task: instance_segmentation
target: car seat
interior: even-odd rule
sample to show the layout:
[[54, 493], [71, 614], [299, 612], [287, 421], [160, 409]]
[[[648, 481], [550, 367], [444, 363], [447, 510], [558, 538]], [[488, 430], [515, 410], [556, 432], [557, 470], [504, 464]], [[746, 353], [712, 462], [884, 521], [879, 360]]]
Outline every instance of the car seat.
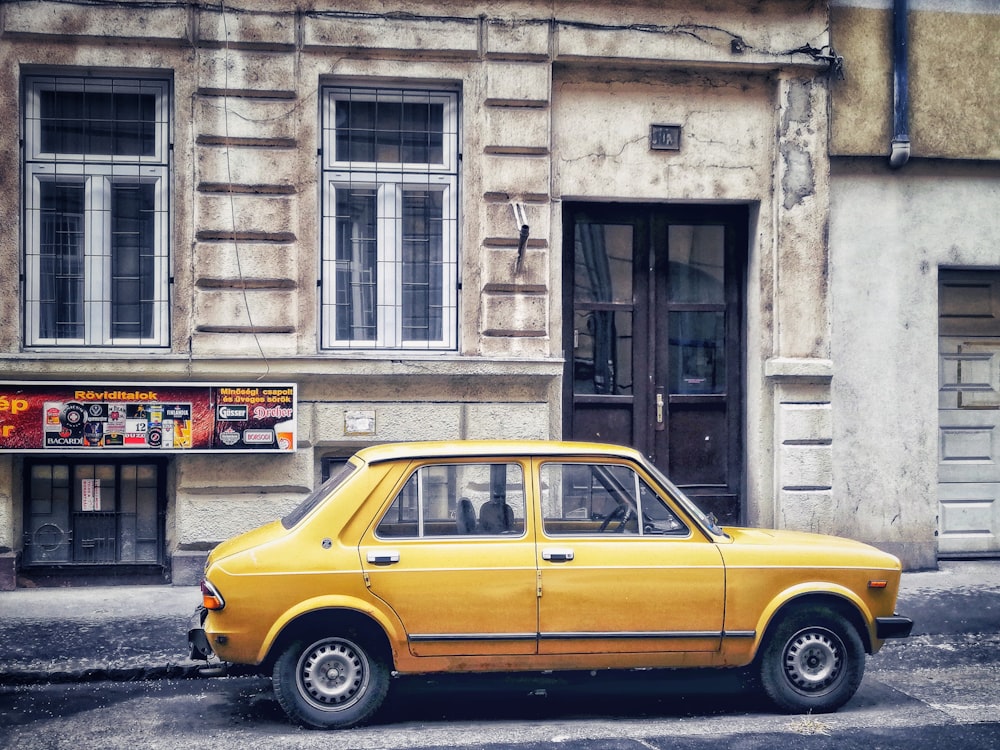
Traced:
[[476, 515], [474, 507], [470, 499], [466, 497], [462, 497], [459, 501], [456, 513], [456, 519], [457, 533], [461, 535], [473, 534], [476, 530]]
[[505, 503], [503, 497], [494, 498], [483, 504], [480, 510], [479, 523], [479, 528], [482, 533], [495, 534], [511, 531], [513, 527], [513, 512], [511, 506]]

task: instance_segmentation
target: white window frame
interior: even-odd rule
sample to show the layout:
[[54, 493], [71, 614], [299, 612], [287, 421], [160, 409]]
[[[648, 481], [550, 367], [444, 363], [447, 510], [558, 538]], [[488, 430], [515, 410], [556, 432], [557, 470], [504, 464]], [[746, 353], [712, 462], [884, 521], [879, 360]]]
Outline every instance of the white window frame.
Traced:
[[[170, 269], [169, 246], [169, 81], [158, 79], [109, 78], [96, 80], [70, 75], [28, 77], [26, 84], [25, 106], [24, 223], [25, 260], [24, 339], [27, 347], [161, 348], [169, 345]], [[42, 151], [40, 120], [40, 91], [56, 89], [65, 90], [152, 91], [156, 94], [156, 128], [154, 154], [149, 156], [126, 156], [111, 154], [67, 154]], [[43, 337], [41, 329], [41, 186], [43, 182], [80, 184], [85, 188], [84, 229], [84, 262], [83, 337], [65, 338]], [[154, 184], [154, 248], [152, 322], [150, 335], [142, 338], [126, 338], [112, 335], [111, 197], [113, 188], [124, 183]]]
[[[454, 350], [457, 345], [458, 273], [458, 92], [391, 87], [349, 86], [331, 86], [323, 91], [324, 123], [322, 131], [323, 155], [323, 238], [321, 260], [321, 347], [327, 350]], [[402, 102], [411, 101], [443, 104], [442, 161], [434, 163], [385, 162], [349, 162], [336, 160], [336, 128], [333, 124], [336, 101], [347, 93], [352, 100], [373, 101], [380, 97]], [[367, 189], [376, 192], [376, 331], [375, 340], [337, 339], [336, 274], [336, 201], [338, 190]], [[439, 191], [442, 196], [441, 337], [431, 340], [404, 339], [404, 330], [401, 282], [398, 271], [403, 260], [400, 232], [403, 198], [406, 191]]]
[[[165, 79], [113, 78], [91, 78], [79, 75], [56, 75], [32, 74], [27, 81], [25, 138], [26, 158], [30, 161], [84, 162], [95, 161], [130, 164], [141, 163], [166, 165], [168, 161], [169, 145], [170, 83]], [[89, 91], [103, 91], [120, 93], [133, 92], [153, 92], [156, 96], [156, 127], [154, 154], [147, 156], [126, 156], [107, 153], [58, 153], [42, 151], [40, 107], [40, 92], [53, 90], [68, 91], [85, 89]]]

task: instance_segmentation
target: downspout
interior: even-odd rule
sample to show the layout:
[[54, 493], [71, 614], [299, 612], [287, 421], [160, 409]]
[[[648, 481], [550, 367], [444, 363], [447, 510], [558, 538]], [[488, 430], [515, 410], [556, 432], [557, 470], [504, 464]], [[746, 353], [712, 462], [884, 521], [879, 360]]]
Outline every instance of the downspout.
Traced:
[[893, 0], [893, 135], [890, 147], [889, 164], [891, 168], [896, 169], [906, 164], [910, 155], [910, 140], [908, 134], [908, 9], [908, 0]]

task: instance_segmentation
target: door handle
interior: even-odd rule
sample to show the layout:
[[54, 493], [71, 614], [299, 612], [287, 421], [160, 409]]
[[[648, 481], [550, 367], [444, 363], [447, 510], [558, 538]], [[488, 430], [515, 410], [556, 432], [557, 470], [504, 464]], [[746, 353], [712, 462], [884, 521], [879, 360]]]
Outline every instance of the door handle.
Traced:
[[663, 387], [658, 387], [655, 394], [655, 407], [656, 411], [655, 428], [656, 431], [661, 431], [665, 429], [664, 416], [664, 405], [665, 407], [664, 391]]
[[397, 551], [384, 551], [380, 552], [370, 551], [367, 554], [367, 562], [377, 565], [388, 565], [398, 563], [400, 559], [399, 552]]
[[564, 548], [547, 548], [542, 550], [542, 559], [552, 562], [566, 562], [574, 559], [574, 552], [572, 549]]

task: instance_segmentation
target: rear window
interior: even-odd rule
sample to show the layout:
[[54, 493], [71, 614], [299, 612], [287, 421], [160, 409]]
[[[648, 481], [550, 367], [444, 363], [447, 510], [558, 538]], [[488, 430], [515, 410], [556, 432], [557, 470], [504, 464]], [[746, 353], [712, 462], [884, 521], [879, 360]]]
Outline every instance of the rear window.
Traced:
[[282, 525], [287, 529], [291, 529], [310, 513], [313, 509], [333, 491], [347, 480], [359, 467], [351, 461], [342, 466], [293, 510], [281, 519]]

